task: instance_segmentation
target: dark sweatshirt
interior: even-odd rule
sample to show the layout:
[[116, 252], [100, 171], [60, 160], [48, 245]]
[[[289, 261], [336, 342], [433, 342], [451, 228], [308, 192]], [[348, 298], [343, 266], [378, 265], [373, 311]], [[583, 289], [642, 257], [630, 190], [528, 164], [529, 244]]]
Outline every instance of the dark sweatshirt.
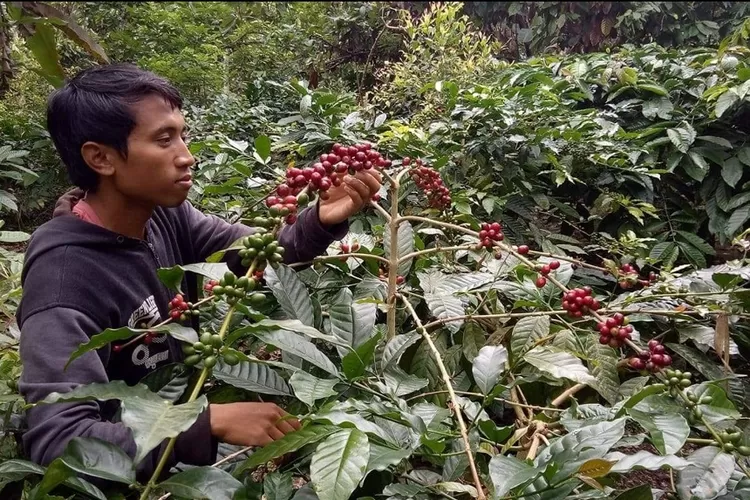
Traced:
[[[205, 261], [210, 254], [229, 246], [238, 239], [253, 232], [252, 228], [239, 224], [231, 225], [214, 216], [204, 215], [187, 202], [176, 208], [157, 208], [146, 226], [145, 240], [130, 238], [81, 220], [70, 212], [71, 205], [61, 199], [54, 217], [34, 232], [27, 251], [22, 275], [23, 297], [16, 316], [21, 330], [20, 351], [23, 369], [18, 388], [28, 403], [36, 402], [52, 392], [67, 392], [81, 384], [122, 380], [131, 386], [160, 366], [183, 359], [179, 341], [165, 335], [157, 337], [148, 345], [138, 342], [116, 353], [108, 346], [75, 359], [65, 371], [64, 366], [76, 347], [107, 328], [153, 326], [168, 316], [168, 303], [175, 293], [161, 283], [156, 272], [157, 268]], [[45, 465], [60, 455], [71, 438], [94, 437], [114, 443], [134, 458], [136, 447], [131, 431], [121, 423], [112, 421], [120, 402], [59, 403], [31, 408], [27, 414], [28, 429], [23, 436], [24, 449], [33, 461]], [[286, 263], [307, 261], [323, 253], [331, 242], [344, 236], [348, 226], [346, 222], [327, 229], [319, 222], [316, 207], [301, 211], [298, 221], [280, 231], [279, 242], [285, 249]], [[206, 409], [193, 426], [179, 436], [166, 470], [178, 462], [200, 465], [212, 464], [216, 457], [217, 443], [210, 433], [209, 413]], [[153, 472], [166, 441], [137, 466], [138, 479], [145, 481]], [[194, 301], [197, 288], [195, 276], [188, 276], [184, 283]], [[240, 271], [236, 253], [226, 260], [235, 273]]]

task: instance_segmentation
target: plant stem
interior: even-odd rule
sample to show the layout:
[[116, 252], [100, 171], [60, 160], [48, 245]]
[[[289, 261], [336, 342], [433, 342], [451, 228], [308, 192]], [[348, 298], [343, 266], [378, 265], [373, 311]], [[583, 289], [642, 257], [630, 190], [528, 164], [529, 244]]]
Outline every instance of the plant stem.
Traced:
[[579, 383], [573, 386], [566, 390], [562, 393], [549, 404], [554, 407], [558, 407], [562, 404], [569, 398], [587, 386]]
[[401, 297], [404, 304], [416, 323], [419, 331], [430, 348], [434, 356], [454, 408], [454, 411], [464, 443], [465, 450], [469, 463], [470, 468], [477, 492], [479, 500], [485, 500], [486, 498], [478, 474], [471, 448], [466, 427], [462, 415], [462, 410], [452, 386], [451, 378], [444, 364], [440, 354], [426, 330], [422, 325], [420, 319], [407, 299]]
[[390, 182], [391, 210], [390, 219], [388, 223], [388, 229], [390, 233], [389, 261], [388, 270], [388, 293], [387, 297], [388, 301], [387, 322], [387, 340], [394, 338], [396, 334], [396, 300], [398, 269], [399, 260], [398, 249], [398, 230], [400, 223], [398, 209], [398, 197], [400, 185], [398, 179], [389, 176]]
[[716, 442], [712, 439], [694, 438], [687, 438], [686, 442], [695, 444], [710, 445], [714, 444]]
[[507, 313], [463, 315], [444, 318], [430, 322], [423, 326], [427, 329], [447, 323], [455, 321], [481, 319], [498, 319], [509, 318], [528, 317], [539, 316], [562, 315], [567, 314], [567, 311], [563, 310], [553, 310], [549, 311], [539, 311], [520, 313]]
[[402, 216], [399, 221], [409, 221], [420, 222], [425, 223], [429, 225], [438, 226], [450, 229], [468, 234], [473, 236], [478, 237], [478, 232], [472, 230], [468, 228], [449, 223], [418, 216]]
[[576, 264], [580, 266], [600, 271], [609, 274], [609, 270], [603, 267], [598, 266], [586, 263], [574, 258], [569, 257], [565, 256], [560, 256], [545, 252], [531, 250], [528, 252], [530, 255], [543, 256], [551, 258], [558, 260], [561, 260]]
[[[539, 411], [552, 411], [561, 412], [566, 410], [558, 408], [554, 408], [520, 403], [497, 397], [493, 397], [492, 400], [501, 402], [510, 406], [517, 406], [521, 408], [526, 408]], [[450, 393], [446, 390], [440, 390], [436, 391], [431, 391], [407, 398], [405, 401], [410, 401], [432, 395]], [[483, 398], [486, 397], [484, 394], [472, 392], [460, 391], [454, 390], [454, 393], [465, 396], [471, 396]]]
[[386, 221], [390, 221], [391, 220], [391, 216], [386, 210], [381, 207], [379, 203], [372, 201], [370, 201], [370, 205], [378, 211], [386, 220]]
[[458, 250], [469, 249], [476, 245], [460, 245], [462, 246], [442, 247], [436, 247], [423, 250], [419, 251], [412, 252], [403, 256], [399, 258], [399, 263], [419, 256], [433, 253], [454, 251]]
[[[150, 479], [140, 497], [140, 500], [147, 500], [149, 493], [156, 485], [156, 483], [164, 468], [174, 448], [177, 437], [173, 437], [169, 441]], [[195, 384], [187, 402], [192, 402], [197, 399], [211, 369], [204, 366]], [[219, 335], [223, 340], [230, 325], [232, 316], [235, 310], [235, 306], [231, 306], [227, 312], [219, 331]], [[257, 265], [258, 259], [254, 259], [245, 275], [247, 277], [251, 277]]]
[[345, 253], [347, 254], [342, 254], [327, 256], [323, 256], [317, 257], [311, 261], [295, 263], [288, 265], [288, 267], [299, 267], [312, 264], [317, 262], [332, 261], [338, 260], [342, 258], [347, 258], [349, 257], [365, 259], [371, 259], [376, 260], [388, 264], [389, 262], [388, 260], [382, 257], [376, 255], [360, 253]]

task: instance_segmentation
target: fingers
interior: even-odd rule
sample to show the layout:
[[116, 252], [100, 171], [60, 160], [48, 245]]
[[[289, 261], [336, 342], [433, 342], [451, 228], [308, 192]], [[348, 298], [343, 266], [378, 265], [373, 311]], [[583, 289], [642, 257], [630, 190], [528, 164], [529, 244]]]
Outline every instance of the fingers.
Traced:
[[382, 174], [378, 171], [374, 169], [367, 170], [363, 170], [358, 173], [354, 176], [364, 181], [368, 186], [370, 190], [371, 194], [378, 192], [382, 184]]
[[284, 437], [285, 433], [280, 430], [279, 428], [275, 427], [269, 427], [267, 431], [267, 432], [271, 439], [275, 441]]
[[343, 184], [345, 191], [349, 196], [357, 209], [363, 206], [365, 201], [364, 201], [363, 197], [358, 190], [352, 187], [347, 183]]
[[276, 426], [283, 434], [287, 434], [295, 431], [295, 428], [291, 425], [290, 421], [282, 420], [281, 420], [277, 422]]

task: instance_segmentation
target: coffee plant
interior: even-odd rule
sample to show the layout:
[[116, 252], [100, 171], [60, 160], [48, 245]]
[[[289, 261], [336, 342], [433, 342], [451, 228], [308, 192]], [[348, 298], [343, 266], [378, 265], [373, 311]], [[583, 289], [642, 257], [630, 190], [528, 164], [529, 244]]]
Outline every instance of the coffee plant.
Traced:
[[[738, 261], [691, 273], [645, 271], [628, 262], [605, 266], [512, 243], [505, 238], [502, 220], [460, 220], [452, 211], [450, 187], [428, 161], [417, 158], [388, 159], [372, 143], [336, 144], [304, 167], [290, 166], [265, 197], [265, 207], [252, 219], [257, 231], [201, 263], [158, 270], [163, 282], [175, 290], [174, 300], [160, 306], [169, 319], [149, 329], [109, 328], [78, 347], [68, 365], [84, 354], [109, 345], [115, 350], [164, 335], [182, 346], [182, 361], [160, 367], [134, 387], [120, 381], [80, 386], [70, 392], [49, 394], [40, 404], [94, 400], [120, 400], [120, 421], [131, 429], [138, 449], [134, 458], [108, 442], [76, 437], [47, 468], [17, 458], [0, 463], [0, 486], [26, 480], [29, 498], [52, 498], [52, 492], [87, 498], [317, 498], [328, 500], [355, 498], [607, 498], [620, 491], [619, 479], [640, 470], [668, 473], [668, 489], [636, 486], [617, 498], [745, 498], [750, 492], [750, 428], [741, 412], [750, 407], [750, 386], [729, 367], [739, 350], [731, 338], [747, 319], [749, 267]], [[220, 459], [211, 467], [168, 463], [177, 435], [189, 428], [210, 403], [243, 400], [275, 401], [301, 420], [302, 428], [260, 449], [220, 446]], [[313, 261], [284, 264], [284, 250], [275, 239], [282, 225], [296, 223], [296, 213], [348, 175], [364, 169], [380, 169], [386, 183], [363, 218], [352, 223], [348, 236]], [[151, 478], [136, 478], [135, 465], [166, 440], [167, 445]], [[199, 297], [183, 293], [185, 273], [195, 273], [204, 279]], [[247, 270], [238, 276], [221, 261], [227, 252], [237, 252]], [[607, 283], [606, 275], [621, 285], [613, 290], [587, 283]], [[12, 385], [3, 400], [22, 404]]]

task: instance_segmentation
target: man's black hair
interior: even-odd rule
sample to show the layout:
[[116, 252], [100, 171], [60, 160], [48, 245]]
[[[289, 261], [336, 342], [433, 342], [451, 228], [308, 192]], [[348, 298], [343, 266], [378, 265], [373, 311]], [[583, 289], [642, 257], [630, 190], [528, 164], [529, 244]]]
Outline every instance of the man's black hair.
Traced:
[[182, 99], [178, 90], [165, 79], [131, 64], [113, 64], [98, 66], [84, 70], [50, 95], [47, 107], [47, 127], [55, 146], [67, 168], [69, 177], [72, 183], [84, 190], [95, 190], [98, 184], [98, 176], [87, 164], [81, 154], [81, 146], [89, 140], [116, 148], [123, 156], [127, 158], [127, 139], [136, 124], [133, 105], [149, 95], [160, 95], [174, 108], [182, 109]]

